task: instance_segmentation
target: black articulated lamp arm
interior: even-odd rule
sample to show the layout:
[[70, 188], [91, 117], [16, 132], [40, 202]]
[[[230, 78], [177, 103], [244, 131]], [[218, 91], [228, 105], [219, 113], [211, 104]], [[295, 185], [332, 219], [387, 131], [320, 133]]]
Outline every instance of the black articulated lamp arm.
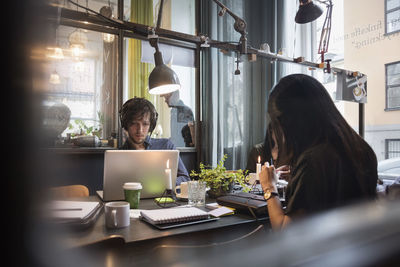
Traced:
[[323, 63], [324, 59], [324, 54], [328, 52], [329, 43], [331, 30], [331, 26], [332, 10], [333, 5], [331, 0], [327, 1], [319, 1], [327, 6], [327, 11], [325, 19], [321, 33], [319, 47], [318, 53], [321, 54], [321, 60]]
[[247, 39], [246, 35], [247, 35], [246, 29], [247, 25], [245, 21], [234, 13], [219, 1], [217, 0], [212, 0], [223, 9], [219, 12], [219, 16], [223, 16], [226, 12], [227, 13], [235, 19], [234, 27], [235, 31], [240, 32], [241, 36], [239, 43], [239, 50], [241, 54], [247, 54]]

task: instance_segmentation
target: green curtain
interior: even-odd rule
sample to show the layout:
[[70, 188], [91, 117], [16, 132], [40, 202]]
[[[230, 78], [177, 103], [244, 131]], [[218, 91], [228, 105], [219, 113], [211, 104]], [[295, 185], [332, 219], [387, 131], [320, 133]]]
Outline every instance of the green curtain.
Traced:
[[[129, 40], [128, 59], [128, 71], [129, 75], [128, 90], [128, 97], [131, 98], [136, 96], [139, 97], [143, 97], [150, 100], [150, 95], [148, 92], [148, 78], [153, 68], [152, 64], [145, 63], [141, 63], [141, 40], [131, 39]], [[133, 22], [146, 25], [153, 26], [153, 0], [131, 0], [131, 22]]]

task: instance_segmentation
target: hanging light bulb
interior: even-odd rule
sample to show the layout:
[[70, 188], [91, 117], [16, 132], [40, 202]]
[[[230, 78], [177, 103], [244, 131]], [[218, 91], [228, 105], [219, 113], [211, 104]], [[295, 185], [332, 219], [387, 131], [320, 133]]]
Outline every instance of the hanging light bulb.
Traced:
[[52, 51], [51, 54], [47, 54], [47, 58], [48, 57], [52, 59], [60, 60], [64, 59], [63, 49], [62, 49], [58, 43], [59, 42], [58, 35], [58, 28], [56, 31], [56, 35], [55, 39], [56, 43], [55, 47], [50, 47], [46, 48], [51, 51]]
[[[108, 18], [113, 18], [112, 11], [111, 5], [109, 0], [109, 5], [107, 6], [103, 6], [100, 10], [100, 14]], [[114, 41], [115, 37], [115, 35], [107, 33], [102, 33], [103, 41], [107, 43], [112, 43]]]
[[64, 59], [64, 56], [62, 48], [58, 47], [48, 47], [47, 49], [51, 50], [55, 50], [49, 54], [47, 54], [47, 58], [48, 57], [52, 59], [60, 60]]
[[113, 34], [106, 33], [102, 33], [102, 37], [104, 42], [108, 43], [112, 43], [114, 40], [115, 39], [115, 35]]
[[72, 45], [70, 46], [72, 55], [75, 59], [80, 60], [83, 53], [83, 47], [80, 45]]
[[49, 83], [53, 84], [57, 85], [55, 84], [60, 84], [60, 78], [57, 72], [58, 71], [54, 71], [50, 76]]
[[64, 59], [64, 56], [63, 51], [60, 47], [56, 47], [54, 53], [53, 58], [58, 59]]
[[85, 46], [88, 40], [86, 35], [82, 30], [78, 29], [76, 30], [70, 34], [69, 39], [70, 47], [72, 54], [72, 55], [75, 59], [80, 60], [81, 56], [83, 55]]

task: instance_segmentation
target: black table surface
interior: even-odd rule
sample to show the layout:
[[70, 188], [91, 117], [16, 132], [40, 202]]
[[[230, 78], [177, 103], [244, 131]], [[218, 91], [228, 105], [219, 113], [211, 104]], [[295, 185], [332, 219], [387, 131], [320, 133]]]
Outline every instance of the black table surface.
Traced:
[[[125, 243], [134, 244], [140, 244], [140, 242], [160, 239], [187, 234], [192, 234], [214, 230], [222, 232], [230, 227], [263, 224], [268, 224], [267, 217], [255, 219], [249, 214], [236, 213], [235, 215], [224, 216], [215, 221], [207, 222], [198, 224], [183, 226], [165, 230], [160, 230], [138, 218], [131, 218], [129, 227], [114, 229], [110, 229], [105, 226], [105, 219], [104, 212], [101, 211], [94, 224], [83, 230], [78, 230], [68, 231], [66, 235], [62, 236], [63, 242], [67, 247], [76, 247], [94, 244], [110, 237], [122, 237]], [[142, 199], [139, 205], [139, 209], [154, 209], [161, 208], [155, 204], [153, 199]], [[102, 202], [97, 196], [90, 196], [90, 197], [78, 200], [97, 201]], [[208, 198], [207, 202], [214, 202], [216, 201]], [[177, 202], [182, 205], [185, 205], [185, 202]], [[202, 209], [207, 210], [203, 206]], [[251, 226], [247, 229], [251, 230]], [[202, 236], [204, 233], [200, 233]]]
[[[271, 232], [268, 217], [254, 219], [250, 214], [238, 213], [221, 217], [215, 221], [178, 227], [165, 230], [161, 230], [138, 218], [131, 218], [129, 227], [117, 229], [110, 229], [105, 226], [104, 206], [93, 224], [84, 229], [72, 229], [65, 227], [56, 226], [55, 231], [51, 231], [51, 243], [47, 245], [40, 241], [42, 253], [51, 266], [59, 265], [61, 261], [65, 266], [176, 266], [176, 264], [192, 264], [195, 259], [202, 260], [206, 257], [217, 257], [232, 249], [251, 248], [263, 243], [266, 237]], [[141, 199], [138, 209], [155, 209], [160, 208], [152, 199]], [[85, 198], [77, 198], [70, 200], [91, 201], [102, 201], [96, 195]], [[206, 203], [215, 202], [215, 199], [207, 199]], [[188, 204], [184, 202], [177, 202], [182, 205]], [[203, 206], [201, 209], [208, 210]]]

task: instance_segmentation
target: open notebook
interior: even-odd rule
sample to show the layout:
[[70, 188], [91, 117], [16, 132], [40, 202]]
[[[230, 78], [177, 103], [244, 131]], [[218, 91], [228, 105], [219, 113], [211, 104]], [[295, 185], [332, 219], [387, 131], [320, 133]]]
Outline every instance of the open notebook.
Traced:
[[145, 210], [141, 211], [141, 218], [145, 221], [151, 224], [160, 229], [166, 229], [181, 226], [212, 221], [218, 220], [218, 218], [211, 218], [208, 212], [207, 212], [195, 207], [189, 207], [185, 208], [173, 208], [163, 209]]

